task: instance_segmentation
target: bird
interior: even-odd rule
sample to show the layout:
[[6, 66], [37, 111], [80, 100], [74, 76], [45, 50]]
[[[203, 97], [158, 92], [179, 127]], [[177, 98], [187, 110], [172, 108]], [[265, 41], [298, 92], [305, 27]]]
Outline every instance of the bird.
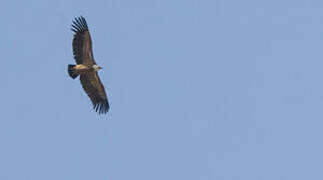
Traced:
[[72, 45], [73, 50], [73, 54], [76, 64], [68, 64], [68, 72], [69, 76], [73, 79], [77, 78], [79, 76], [80, 81], [83, 88], [86, 93], [89, 97], [92, 103], [94, 110], [100, 114], [105, 114], [109, 111], [110, 107], [106, 93], [103, 85], [97, 72], [103, 68], [97, 65], [94, 59], [92, 49], [92, 43], [90, 34], [88, 26], [86, 21], [84, 17], [81, 16], [74, 19], [72, 23], [72, 28], [71, 29], [74, 33]]

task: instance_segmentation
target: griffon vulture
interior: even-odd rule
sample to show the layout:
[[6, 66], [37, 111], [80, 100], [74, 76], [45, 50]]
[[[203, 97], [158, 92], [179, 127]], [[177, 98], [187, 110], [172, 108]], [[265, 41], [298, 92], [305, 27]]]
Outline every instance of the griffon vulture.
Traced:
[[98, 75], [98, 70], [103, 69], [97, 65], [94, 59], [92, 49], [92, 45], [91, 38], [88, 27], [87, 23], [84, 17], [80, 17], [76, 18], [73, 22], [71, 30], [75, 33], [74, 36], [72, 45], [73, 47], [73, 52], [74, 58], [76, 62], [76, 65], [68, 64], [68, 73], [70, 77], [74, 79], [78, 76], [80, 76], [80, 81], [84, 90], [87, 94], [91, 100], [93, 105], [93, 109], [100, 114], [104, 114], [107, 113], [110, 107], [108, 102], [107, 97], [103, 84], [102, 84]]

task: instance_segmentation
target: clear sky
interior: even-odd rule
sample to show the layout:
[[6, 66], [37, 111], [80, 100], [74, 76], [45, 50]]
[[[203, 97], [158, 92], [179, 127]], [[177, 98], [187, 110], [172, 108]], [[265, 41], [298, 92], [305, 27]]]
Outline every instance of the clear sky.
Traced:
[[[323, 180], [323, 156], [323, 121], [323, 0], [177, 0], [107, 0], [103, 1], [75, 0], [31, 0], [27, 1], [5, 0], [0, 3], [1, 34], [0, 107], [0, 180], [9, 180], [171, 180]], [[74, 63], [72, 52], [72, 32], [70, 28], [73, 19], [82, 14], [87, 20], [92, 36], [95, 60], [103, 69], [99, 74], [109, 97], [111, 109], [108, 115], [100, 116], [92, 110], [91, 102], [82, 89], [78, 79], [73, 81], [67, 74], [67, 64]]]

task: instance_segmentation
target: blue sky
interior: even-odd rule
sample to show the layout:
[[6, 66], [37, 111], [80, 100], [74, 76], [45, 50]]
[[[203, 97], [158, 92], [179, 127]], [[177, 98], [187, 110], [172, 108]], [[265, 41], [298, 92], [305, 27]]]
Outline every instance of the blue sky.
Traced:
[[[5, 0], [0, 5], [1, 34], [0, 109], [0, 180], [68, 180], [72, 179], [121, 180], [179, 180], [284, 180], [323, 179], [322, 131], [323, 107], [323, 0], [275, 0], [267, 1], [245, 0], [190, 0], [180, 1], [165, 0], [81, 1], [49, 0], [13, 1]], [[74, 63], [72, 54], [70, 25], [74, 17], [82, 15], [87, 19], [93, 42], [94, 55], [97, 63], [104, 68], [99, 74], [106, 88], [112, 109], [107, 116], [100, 116], [92, 110], [91, 105], [78, 80], [72, 80], [67, 73], [67, 64]]]

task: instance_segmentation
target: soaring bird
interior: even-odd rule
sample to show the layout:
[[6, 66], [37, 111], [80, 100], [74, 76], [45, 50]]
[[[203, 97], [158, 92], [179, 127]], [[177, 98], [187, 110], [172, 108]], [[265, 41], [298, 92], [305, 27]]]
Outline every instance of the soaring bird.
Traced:
[[75, 33], [74, 36], [72, 45], [73, 47], [73, 52], [74, 58], [76, 62], [76, 65], [68, 64], [68, 73], [70, 77], [74, 79], [80, 75], [80, 81], [84, 90], [87, 94], [91, 100], [93, 105], [93, 109], [100, 114], [104, 114], [107, 113], [110, 107], [108, 101], [104, 86], [101, 82], [99, 77], [98, 72], [103, 67], [98, 66], [95, 61], [93, 56], [92, 47], [92, 43], [90, 34], [87, 23], [84, 17], [80, 16], [80, 17], [74, 19], [71, 30]]

